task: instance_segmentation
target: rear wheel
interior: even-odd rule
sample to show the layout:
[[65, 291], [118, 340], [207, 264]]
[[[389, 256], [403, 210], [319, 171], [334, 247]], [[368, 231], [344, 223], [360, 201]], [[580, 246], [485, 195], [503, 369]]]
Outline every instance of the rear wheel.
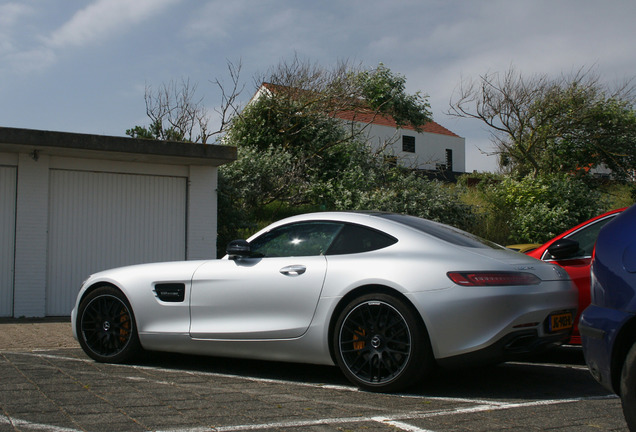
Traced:
[[621, 398], [622, 406], [625, 418], [630, 431], [636, 431], [636, 342], [629, 351], [623, 366], [622, 370], [620, 386]]
[[365, 390], [388, 392], [401, 390], [417, 383], [432, 366], [432, 354], [427, 333], [421, 321], [404, 302], [390, 295], [376, 293], [362, 296], [349, 303], [341, 313], [336, 323], [333, 340], [333, 346], [338, 365], [349, 380]]
[[132, 309], [128, 301], [121, 291], [111, 286], [102, 286], [89, 293], [82, 301], [78, 310], [77, 323], [77, 331], [79, 342], [84, 351], [92, 358], [101, 362], [121, 363], [131, 360], [141, 353], [142, 349], [139, 340], [135, 320]]

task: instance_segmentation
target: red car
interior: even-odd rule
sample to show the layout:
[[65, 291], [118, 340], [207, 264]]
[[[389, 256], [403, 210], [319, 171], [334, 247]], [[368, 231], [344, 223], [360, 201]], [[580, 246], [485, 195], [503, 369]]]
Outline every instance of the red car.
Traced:
[[575, 344], [581, 344], [581, 339], [578, 328], [578, 323], [581, 313], [590, 303], [590, 267], [595, 244], [600, 228], [626, 209], [622, 208], [605, 213], [584, 222], [566, 231], [526, 254], [538, 259], [556, 264], [565, 269], [578, 288], [579, 294], [579, 303], [577, 316], [574, 322], [574, 327], [570, 343]]

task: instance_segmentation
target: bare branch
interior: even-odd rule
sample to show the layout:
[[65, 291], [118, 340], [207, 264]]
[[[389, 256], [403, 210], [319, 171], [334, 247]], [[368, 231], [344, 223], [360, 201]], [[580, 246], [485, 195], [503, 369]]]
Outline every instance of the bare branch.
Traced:
[[240, 95], [245, 88], [245, 84], [240, 84], [240, 72], [242, 68], [241, 60], [235, 64], [228, 60], [227, 66], [231, 82], [230, 88], [226, 90], [223, 84], [218, 78], [211, 82], [217, 87], [221, 93], [221, 104], [219, 108], [215, 108], [215, 112], [220, 116], [220, 124], [218, 130], [210, 133], [208, 137], [219, 134], [225, 133], [230, 125], [232, 120], [235, 116], [240, 115], [240, 107], [237, 101]]

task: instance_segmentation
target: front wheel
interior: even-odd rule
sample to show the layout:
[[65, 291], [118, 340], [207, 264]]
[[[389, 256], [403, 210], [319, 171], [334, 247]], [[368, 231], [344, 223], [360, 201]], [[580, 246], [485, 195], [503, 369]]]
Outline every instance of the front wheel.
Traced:
[[120, 363], [131, 360], [141, 353], [142, 349], [139, 339], [133, 312], [128, 301], [121, 291], [111, 286], [103, 286], [97, 288], [88, 294], [81, 302], [78, 310], [77, 323], [77, 331], [79, 342], [84, 351], [93, 359], [101, 362]]
[[630, 431], [636, 431], [636, 342], [629, 351], [623, 366], [621, 376], [620, 387], [622, 407], [626, 422]]
[[362, 296], [349, 303], [338, 317], [333, 338], [333, 346], [338, 366], [349, 380], [363, 389], [372, 391], [387, 392], [398, 391], [417, 383], [432, 366], [433, 358], [427, 333], [421, 320], [402, 300], [389, 295], [377, 293]]

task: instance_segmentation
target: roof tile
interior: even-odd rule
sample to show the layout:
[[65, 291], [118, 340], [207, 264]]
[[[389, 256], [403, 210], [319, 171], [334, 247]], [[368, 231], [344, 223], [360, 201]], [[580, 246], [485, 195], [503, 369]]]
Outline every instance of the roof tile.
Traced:
[[[372, 124], [397, 128], [399, 127], [393, 117], [389, 115], [385, 115], [369, 110], [349, 110], [336, 112], [333, 117], [348, 121], [353, 121], [368, 124]], [[431, 121], [421, 126], [421, 131], [431, 133], [456, 137], [460, 137], [448, 129], [433, 121]], [[289, 87], [264, 82], [261, 86], [272, 92], [280, 91], [283, 89], [289, 89]], [[408, 125], [403, 125], [401, 128], [415, 131], [415, 127]]]

